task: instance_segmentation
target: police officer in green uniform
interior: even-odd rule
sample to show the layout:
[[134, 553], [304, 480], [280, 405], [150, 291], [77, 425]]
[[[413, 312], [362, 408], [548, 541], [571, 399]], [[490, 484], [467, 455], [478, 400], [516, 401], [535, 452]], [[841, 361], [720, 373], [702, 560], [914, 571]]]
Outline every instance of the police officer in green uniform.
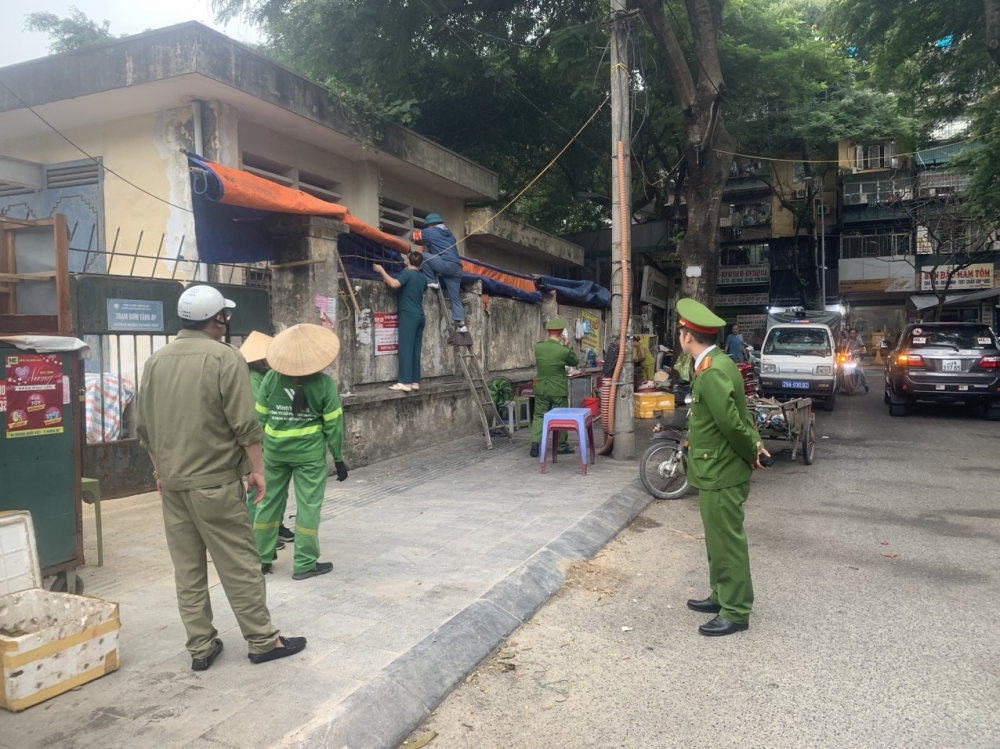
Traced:
[[767, 456], [746, 403], [742, 377], [732, 359], [717, 348], [716, 342], [724, 321], [703, 305], [692, 299], [682, 299], [677, 304], [680, 345], [695, 361], [689, 431], [688, 479], [692, 486], [698, 488], [709, 564], [710, 596], [703, 600], [689, 600], [686, 605], [694, 611], [716, 614], [715, 618], [698, 628], [705, 636], [721, 636], [747, 630], [754, 597], [751, 579], [743, 506], [748, 497], [752, 470], [761, 469], [760, 456]]
[[[532, 442], [529, 455], [533, 457], [538, 457], [545, 413], [553, 409], [568, 407], [568, 379], [565, 366], [576, 366], [579, 362], [577, 354], [561, 340], [567, 325], [563, 319], [557, 317], [549, 320], [546, 325], [547, 339], [536, 344], [535, 353], [537, 371], [534, 389], [535, 406], [532, 427]], [[574, 452], [569, 445], [568, 432], [563, 431], [560, 436], [558, 454], [569, 454]]]

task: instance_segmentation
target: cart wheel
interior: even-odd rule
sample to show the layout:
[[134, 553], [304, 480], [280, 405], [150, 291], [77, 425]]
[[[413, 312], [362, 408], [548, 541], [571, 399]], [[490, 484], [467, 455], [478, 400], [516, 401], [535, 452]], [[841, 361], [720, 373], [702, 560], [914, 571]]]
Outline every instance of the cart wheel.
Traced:
[[809, 465], [813, 464], [815, 455], [815, 446], [816, 442], [815, 435], [815, 420], [810, 420], [807, 428], [802, 430], [802, 447], [804, 464]]
[[[67, 572], [62, 572], [57, 574], [49, 590], [53, 592], [68, 592]], [[84, 581], [78, 574], [75, 581], [74, 590], [75, 595], [82, 595], [84, 590]]]

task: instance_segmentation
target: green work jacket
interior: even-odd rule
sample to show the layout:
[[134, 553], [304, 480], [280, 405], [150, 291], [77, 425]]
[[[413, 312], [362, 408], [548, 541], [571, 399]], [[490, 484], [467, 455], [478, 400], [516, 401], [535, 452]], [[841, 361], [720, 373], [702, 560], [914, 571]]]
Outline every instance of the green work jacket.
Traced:
[[742, 377], [732, 359], [719, 349], [714, 349], [705, 358], [695, 374], [692, 386], [692, 399], [689, 429], [688, 478], [693, 487], [710, 490], [727, 488], [749, 482], [752, 471], [752, 464], [756, 462], [760, 440], [754, 421], [747, 407]]
[[251, 466], [244, 447], [262, 442], [264, 436], [254, 413], [254, 401], [247, 363], [234, 347], [215, 340], [202, 331], [182, 330], [173, 341], [153, 354], [145, 364], [138, 400], [138, 434], [141, 447], [154, 455], [163, 490], [184, 491], [222, 485], [238, 480], [249, 472]]
[[254, 399], [256, 400], [260, 392], [261, 386], [266, 375], [266, 372], [262, 372], [254, 369], [250, 369], [250, 375], [251, 383]]
[[265, 460], [295, 465], [310, 464], [325, 459], [326, 449], [330, 450], [336, 462], [343, 462], [342, 448], [344, 431], [343, 413], [336, 384], [327, 374], [320, 373], [301, 379], [308, 406], [308, 413], [293, 413], [292, 404], [299, 381], [272, 370], [266, 374], [256, 400], [256, 409], [260, 423], [264, 429], [264, 446]]
[[568, 396], [568, 379], [565, 366], [576, 366], [579, 362], [578, 357], [573, 350], [552, 339], [548, 339], [535, 345], [535, 354], [537, 371], [534, 388], [535, 396], [552, 397]]

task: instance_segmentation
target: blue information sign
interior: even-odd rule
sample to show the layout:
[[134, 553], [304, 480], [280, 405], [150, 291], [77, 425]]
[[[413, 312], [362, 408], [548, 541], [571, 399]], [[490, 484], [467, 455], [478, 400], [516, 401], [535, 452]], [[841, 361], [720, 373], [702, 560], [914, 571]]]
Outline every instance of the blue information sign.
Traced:
[[164, 329], [163, 302], [155, 301], [115, 299], [107, 299], [108, 330], [119, 332], [162, 332]]

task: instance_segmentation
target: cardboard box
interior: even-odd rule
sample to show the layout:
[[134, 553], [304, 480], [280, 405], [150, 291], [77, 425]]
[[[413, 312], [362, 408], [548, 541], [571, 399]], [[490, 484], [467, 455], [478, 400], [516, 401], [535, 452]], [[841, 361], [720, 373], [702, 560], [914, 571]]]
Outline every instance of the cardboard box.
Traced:
[[669, 393], [657, 392], [650, 393], [634, 393], [634, 412], [635, 418], [642, 419], [650, 419], [655, 418], [655, 413], [662, 411], [672, 411], [675, 407], [674, 395]]
[[95, 598], [47, 591], [41, 588], [42, 581], [31, 517], [29, 512], [0, 512], [0, 686], [0, 706], [11, 711], [20, 711], [89, 682], [117, 669], [119, 664], [119, 639], [120, 621], [118, 605]]

